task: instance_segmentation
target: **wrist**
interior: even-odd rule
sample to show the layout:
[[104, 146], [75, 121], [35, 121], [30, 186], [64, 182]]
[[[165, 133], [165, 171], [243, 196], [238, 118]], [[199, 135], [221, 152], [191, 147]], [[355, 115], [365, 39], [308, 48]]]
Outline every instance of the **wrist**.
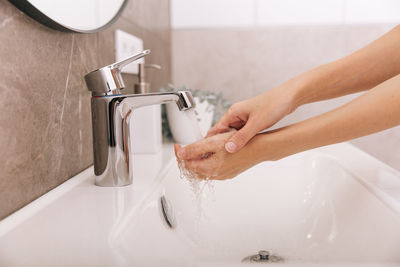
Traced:
[[302, 105], [307, 103], [307, 88], [309, 87], [305, 77], [301, 75], [294, 78], [271, 90], [264, 93], [264, 97], [268, 99], [270, 98], [270, 94], [274, 95], [278, 95], [280, 103], [285, 105], [286, 110], [286, 115], [287, 115], [293, 112]]
[[243, 152], [241, 156], [242, 159], [246, 161], [246, 165], [249, 167], [256, 165], [259, 163], [264, 161], [263, 141], [261, 137], [262, 134], [257, 134], [251, 139], [249, 141], [239, 152], [239, 153]]
[[299, 107], [307, 103], [308, 103], [307, 89], [309, 86], [306, 78], [302, 75], [300, 75], [290, 80], [284, 84], [282, 85], [285, 89], [287, 93], [287, 96], [289, 100], [291, 112], [293, 112]]
[[275, 161], [287, 156], [287, 148], [283, 142], [280, 135], [276, 135], [274, 130], [270, 132], [258, 134], [252, 138], [249, 142], [242, 150], [246, 149], [246, 153], [245, 158], [249, 159], [249, 163], [250, 161], [252, 166], [265, 161]]
[[297, 124], [291, 125], [271, 131], [257, 135], [257, 139], [255, 145], [259, 151], [258, 158], [259, 162], [268, 161], [276, 161], [291, 155], [305, 150], [308, 145], [308, 141], [307, 138], [304, 138], [304, 131], [302, 126], [298, 122]]

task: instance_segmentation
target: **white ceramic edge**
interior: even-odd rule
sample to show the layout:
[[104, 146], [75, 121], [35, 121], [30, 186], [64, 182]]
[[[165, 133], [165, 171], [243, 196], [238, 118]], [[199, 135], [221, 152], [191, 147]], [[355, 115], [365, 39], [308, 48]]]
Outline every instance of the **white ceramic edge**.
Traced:
[[[388, 192], [382, 189], [381, 189], [372, 182], [368, 180], [363, 178], [356, 174], [352, 170], [345, 168], [348, 172], [352, 174], [365, 188], [379, 199], [389, 208], [396, 213], [400, 215], [400, 200], [394, 197]], [[395, 176], [400, 177], [400, 171], [393, 168], [387, 164], [374, 157], [370, 154], [362, 150], [354, 145], [349, 143], [352, 146], [360, 152], [364, 154], [372, 160], [376, 160], [388, 171], [394, 174]]]
[[[386, 206], [394, 212], [400, 219], [400, 199], [394, 197], [391, 193], [384, 190], [380, 188], [376, 185], [370, 179], [359, 174], [353, 169], [345, 164], [342, 159], [337, 158], [337, 155], [333, 155], [343, 169], [349, 173], [363, 186], [373, 195]], [[356, 146], [348, 142], [344, 142], [342, 143], [336, 144], [328, 146], [328, 149], [332, 149], [336, 145], [347, 146], [351, 149], [356, 150], [358, 154], [368, 160], [368, 163], [365, 162], [363, 163], [370, 167], [369, 163], [374, 163], [374, 165], [386, 170], [396, 176], [400, 178], [400, 171], [397, 170]]]
[[35, 200], [31, 202], [22, 208], [16, 211], [7, 217], [0, 221], [0, 237], [9, 232], [23, 222], [29, 218], [48, 205], [52, 203], [57, 199], [69, 191], [82, 183], [88, 179], [93, 178], [93, 166], [91, 166], [65, 182], [46, 193]]

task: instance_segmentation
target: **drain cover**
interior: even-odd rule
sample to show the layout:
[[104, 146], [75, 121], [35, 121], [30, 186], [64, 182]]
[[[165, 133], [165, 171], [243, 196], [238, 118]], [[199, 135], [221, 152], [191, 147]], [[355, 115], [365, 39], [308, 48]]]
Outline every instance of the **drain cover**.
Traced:
[[162, 212], [164, 218], [168, 226], [173, 229], [176, 227], [176, 222], [174, 214], [172, 207], [170, 203], [166, 198], [165, 196], [161, 196], [160, 200]]
[[248, 256], [243, 259], [242, 258], [242, 262], [258, 262], [271, 263], [282, 262], [284, 259], [281, 257], [275, 254], [273, 254], [268, 251], [264, 250], [260, 250], [258, 253], [258, 254]]

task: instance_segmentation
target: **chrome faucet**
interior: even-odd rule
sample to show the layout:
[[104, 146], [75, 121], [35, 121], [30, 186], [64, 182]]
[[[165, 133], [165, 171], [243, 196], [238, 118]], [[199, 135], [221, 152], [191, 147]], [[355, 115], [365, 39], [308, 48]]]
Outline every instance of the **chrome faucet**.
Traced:
[[85, 79], [88, 90], [92, 92], [91, 105], [92, 119], [93, 141], [95, 184], [101, 186], [123, 186], [131, 184], [133, 177], [131, 147], [129, 128], [130, 122], [130, 116], [136, 108], [151, 105], [171, 102], [175, 102], [180, 110], [183, 111], [194, 107], [195, 103], [190, 92], [186, 91], [182, 91], [170, 93], [125, 94], [121, 94], [119, 91], [125, 87], [121, 74], [121, 69], [128, 64], [149, 54], [151, 50], [146, 50], [138, 54], [99, 69], [93, 71], [85, 75]]

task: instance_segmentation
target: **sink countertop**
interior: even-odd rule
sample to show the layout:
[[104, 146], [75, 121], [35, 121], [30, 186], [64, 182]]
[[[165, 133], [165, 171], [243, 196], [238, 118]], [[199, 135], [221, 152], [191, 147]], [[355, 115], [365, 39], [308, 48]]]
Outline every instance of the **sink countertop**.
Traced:
[[[79, 202], [79, 199], [86, 203], [88, 198], [96, 198], [107, 195], [111, 192], [115, 195], [121, 195], [130, 196], [131, 208], [137, 206], [146, 196], [152, 192], [169, 167], [175, 162], [172, 143], [165, 143], [159, 153], [155, 154], [133, 154], [134, 160], [133, 166], [134, 168], [134, 176], [132, 184], [124, 187], [100, 187], [94, 185], [95, 175], [92, 166], [78, 174], [22, 208], [0, 221], [0, 238], [11, 231], [19, 225], [27, 221], [33, 216], [41, 212], [44, 212], [43, 216], [49, 216], [48, 212], [43, 211], [46, 206], [65, 205], [70, 206], [69, 199], [75, 202]], [[78, 203], [76, 203], [77, 207], [82, 206]], [[66, 196], [69, 191], [71, 193]], [[56, 214], [59, 212], [54, 210]]]
[[[178, 257], [191, 256], [190, 247], [181, 241], [183, 231], [172, 231], [166, 226], [159, 208], [159, 196], [166, 194], [173, 202], [176, 215], [181, 217], [179, 230], [185, 226], [182, 218], [188, 215], [178, 206], [185, 206], [188, 211], [193, 209], [192, 203], [183, 197], [184, 191], [180, 189], [185, 181], [179, 180], [179, 171], [176, 166], [172, 144], [164, 144], [160, 154], [134, 155], [134, 179], [131, 185], [123, 187], [100, 187], [94, 185], [93, 167], [89, 168], [69, 180], [0, 222], [0, 266], [53, 266], [57, 261], [57, 266], [132, 266], [133, 262], [143, 259], [156, 259], [165, 263], [165, 259], [176, 262], [172, 266], [191, 266], [182, 264], [184, 259]], [[343, 143], [316, 149], [276, 162], [267, 162], [265, 166], [271, 165], [274, 169], [289, 162], [288, 171], [292, 168], [292, 163], [301, 164], [309, 161], [296, 161], [304, 157], [321, 155], [335, 160], [388, 207], [400, 214], [400, 194], [395, 193], [400, 191], [400, 174], [396, 171], [364, 152], [347, 143]], [[240, 183], [243, 179], [229, 181], [238, 187], [238, 192], [250, 193], [249, 198], [254, 197], [252, 184], [246, 184], [247, 190]], [[228, 202], [224, 213], [231, 207], [231, 196], [222, 196], [221, 199]], [[362, 186], [353, 182], [354, 188], [360, 191], [364, 190]], [[328, 164], [324, 164], [319, 172], [323, 175]], [[242, 202], [251, 206], [256, 201]], [[248, 229], [254, 228], [254, 220], [250, 220], [251, 225]], [[230, 223], [219, 230], [229, 229]], [[245, 176], [255, 172], [253, 168]], [[224, 193], [228, 192], [224, 183]], [[374, 196], [368, 197], [373, 202]], [[291, 188], [296, 189], [295, 182]], [[240, 254], [239, 260], [245, 255]], [[281, 188], [287, 188], [285, 183]], [[283, 191], [279, 196], [284, 197]], [[233, 236], [227, 232], [228, 237]]]

